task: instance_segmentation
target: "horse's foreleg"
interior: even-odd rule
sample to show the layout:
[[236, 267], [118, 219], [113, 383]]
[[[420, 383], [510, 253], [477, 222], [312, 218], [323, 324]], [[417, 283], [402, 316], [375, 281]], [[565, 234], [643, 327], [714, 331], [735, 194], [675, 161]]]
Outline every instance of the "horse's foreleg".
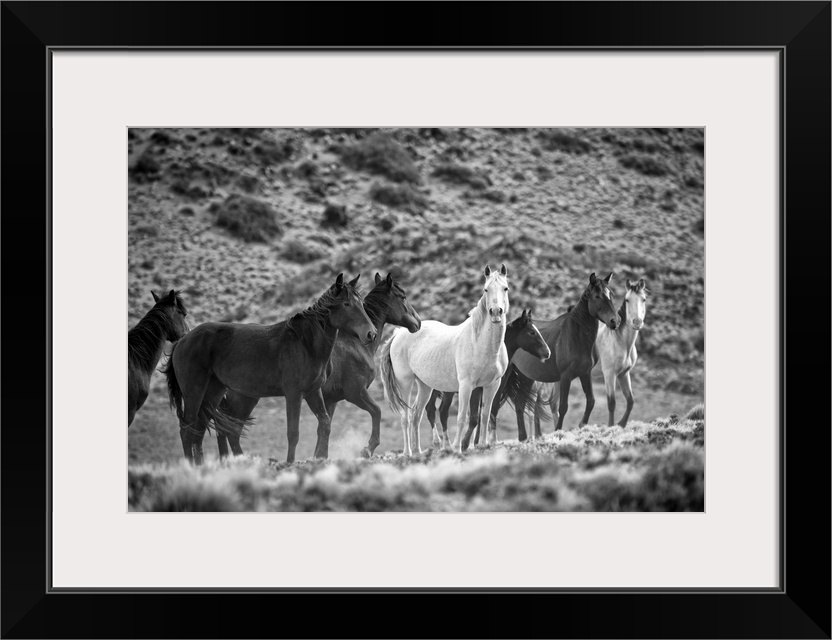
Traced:
[[[479, 444], [480, 438], [483, 432], [482, 422], [477, 423], [480, 416], [481, 403], [483, 394], [481, 387], [477, 387], [472, 392], [469, 411], [469, 431], [475, 428], [476, 432], [474, 436], [474, 442], [475, 446]], [[485, 445], [485, 440], [483, 437], [483, 442]]]
[[591, 378], [591, 374], [588, 372], [579, 377], [580, 382], [585, 395], [586, 400], [585, 411], [579, 427], [583, 427], [588, 423], [590, 415], [594, 407], [595, 401]]
[[510, 374], [514, 368], [513, 364], [509, 364], [507, 369], [501, 379], [499, 387], [493, 403], [492, 403], [489, 427], [496, 431], [497, 420], [500, 404], [504, 399]]
[[531, 429], [531, 439], [533, 440], [541, 436], [541, 430], [539, 413], [536, 407], [542, 400], [543, 385], [538, 384], [534, 398], [535, 407], [533, 421], [533, 426]]
[[613, 427], [616, 405], [616, 399], [615, 395], [616, 391], [616, 375], [614, 370], [610, 369], [603, 371], [604, 377], [607, 403], [609, 416], [608, 419], [608, 425]]
[[436, 402], [439, 397], [439, 391], [433, 390], [427, 403], [425, 409], [426, 416], [432, 432], [432, 443], [435, 449], [440, 446], [441, 440], [436, 422]]
[[500, 385], [500, 380], [496, 380], [492, 384], [481, 389], [481, 398], [482, 402], [480, 420], [480, 432], [482, 433], [483, 445], [494, 444], [497, 442], [496, 427], [492, 429], [489, 423], [489, 418], [491, 411], [491, 407]]
[[455, 393], [451, 391], [449, 392], [444, 392], [443, 398], [440, 406], [439, 415], [440, 423], [442, 428], [441, 437], [441, 443], [444, 448], [450, 448], [450, 441], [448, 435], [448, 417]]
[[227, 458], [229, 453], [228, 440], [225, 433], [217, 432], [217, 440], [218, 452], [220, 459]]
[[410, 433], [409, 426], [411, 409], [407, 408], [402, 409], [400, 422], [401, 422], [402, 435], [403, 439], [403, 448], [402, 453], [406, 456], [412, 456], [412, 451], [410, 443]]
[[634, 404], [634, 398], [631, 385], [630, 373], [628, 369], [618, 377], [624, 395], [626, 400], [626, 411], [618, 425], [625, 428]]
[[470, 408], [470, 399], [473, 388], [469, 382], [460, 380], [458, 396], [458, 412], [456, 429], [456, 433], [453, 446], [460, 453], [466, 449], [471, 435], [469, 426], [464, 439], [466, 441], [463, 446], [463, 432], [468, 422], [468, 416]]
[[549, 398], [549, 404], [554, 428], [557, 428], [559, 413], [558, 407], [559, 397], [559, 382], [554, 382], [552, 388], [551, 394]]
[[317, 433], [317, 439], [314, 457], [320, 459], [326, 459], [328, 456], [328, 447], [331, 428], [331, 422], [330, 417], [326, 410], [326, 407], [321, 389], [319, 388], [305, 396], [306, 403], [316, 417], [318, 422]]
[[560, 387], [559, 391], [560, 401], [558, 412], [558, 418], [555, 430], [557, 431], [562, 429], [564, 419], [568, 408], [569, 394], [572, 378], [568, 377], [562, 376], [560, 380]]
[[303, 397], [301, 392], [298, 391], [286, 392], [287, 432], [288, 445], [287, 462], [294, 462], [296, 450], [299, 438], [299, 418]]
[[362, 386], [357, 394], [351, 395], [347, 398], [353, 404], [369, 413], [372, 421], [372, 429], [370, 438], [368, 444], [361, 452], [361, 457], [370, 458], [380, 443], [380, 432], [381, 410], [375, 401], [371, 398], [367, 389]]

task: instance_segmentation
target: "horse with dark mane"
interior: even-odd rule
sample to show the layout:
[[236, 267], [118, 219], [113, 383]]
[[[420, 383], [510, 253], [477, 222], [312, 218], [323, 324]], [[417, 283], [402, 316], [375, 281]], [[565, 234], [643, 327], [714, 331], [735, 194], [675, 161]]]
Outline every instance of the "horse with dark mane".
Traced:
[[301, 404], [304, 398], [318, 420], [318, 441], [315, 452], [315, 458], [327, 458], [330, 421], [320, 389], [326, 379], [329, 360], [340, 331], [368, 343], [376, 339], [376, 331], [364, 310], [357, 288], [358, 277], [345, 285], [342, 273], [313, 306], [285, 321], [270, 325], [226, 323], [203, 323], [175, 344], [166, 372], [171, 404], [178, 416], [184, 453], [191, 462], [202, 463], [202, 440], [209, 421], [213, 420], [217, 433], [239, 434], [246, 423], [225, 413], [217, 406], [229, 388], [248, 397], [286, 396], [288, 462], [294, 461], [299, 435], [299, 419]]
[[601, 279], [592, 273], [579, 301], [570, 311], [553, 320], [541, 322], [538, 326], [552, 352], [552, 357], [543, 363], [524, 351], [517, 351], [503, 378], [498, 396], [500, 400], [493, 405], [491, 419], [496, 424], [496, 411], [507, 396], [515, 406], [518, 426], [518, 438], [521, 442], [527, 438], [523, 413], [528, 403], [534, 399], [533, 382], [559, 382], [559, 409], [556, 430], [560, 430], [567, 410], [570, 386], [573, 379], [578, 378], [586, 397], [586, 407], [581, 425], [586, 423], [594, 405], [594, 397], [590, 373], [595, 361], [592, 353], [598, 332], [599, 320], [614, 331], [618, 323], [618, 314], [608, 285], [613, 274]]
[[[371, 457], [380, 442], [381, 409], [370, 396], [368, 389], [376, 376], [374, 357], [380, 343], [384, 326], [388, 324], [405, 327], [412, 333], [420, 329], [422, 320], [407, 300], [406, 293], [397, 280], [399, 273], [395, 270], [383, 278], [376, 272], [374, 287], [363, 300], [364, 309], [376, 330], [376, 339], [369, 343], [351, 335], [342, 335], [335, 344], [330, 361], [331, 370], [321, 390], [328, 414], [331, 422], [338, 402], [346, 400], [369, 413], [372, 420], [372, 430], [368, 445], [362, 451], [363, 457]], [[230, 389], [219, 407], [238, 419], [248, 418], [259, 400]], [[235, 455], [242, 455], [239, 434], [218, 433], [217, 440], [221, 457], [228, 454], [228, 443]]]
[[172, 289], [168, 294], [161, 298], [151, 291], [155, 304], [147, 314], [128, 333], [128, 427], [131, 425], [136, 413], [143, 405], [148, 395], [151, 376], [162, 355], [165, 341], [175, 342], [189, 331], [185, 319], [187, 313], [179, 293]]
[[[528, 352], [544, 361], [550, 357], [552, 352], [532, 320], [532, 312], [524, 310], [521, 316], [517, 318], [506, 326], [504, 341], [509, 361], [520, 348]], [[447, 421], [449, 412], [455, 392], [451, 391], [445, 392], [434, 390], [426, 407], [426, 414], [433, 433], [433, 443], [435, 447], [442, 447], [447, 441]], [[469, 419], [469, 430], [477, 427], [482, 397], [482, 388], [478, 387], [472, 392]], [[436, 426], [436, 399], [442, 398], [439, 413], [442, 430], [441, 437]], [[481, 430], [477, 430], [474, 444], [478, 444]], [[463, 445], [464, 450], [468, 445], [468, 441], [464, 440]]]

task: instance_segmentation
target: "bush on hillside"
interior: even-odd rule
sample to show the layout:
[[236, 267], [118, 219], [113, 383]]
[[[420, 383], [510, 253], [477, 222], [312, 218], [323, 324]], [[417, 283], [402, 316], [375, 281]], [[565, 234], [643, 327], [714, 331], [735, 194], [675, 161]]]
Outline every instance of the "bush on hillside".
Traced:
[[345, 165], [352, 169], [384, 176], [395, 182], [420, 183], [420, 177], [419, 172], [407, 151], [387, 133], [379, 132], [353, 144], [345, 144], [337, 146], [335, 150], [340, 156]]
[[249, 196], [237, 194], [232, 194], [221, 204], [215, 207], [216, 211], [215, 225], [226, 229], [233, 235], [247, 242], [267, 242], [276, 236], [282, 234], [282, 229], [276, 219], [276, 213], [267, 203]]
[[399, 209], [416, 214], [421, 213], [430, 206], [428, 198], [408, 184], [396, 185], [383, 185], [375, 182], [370, 189], [370, 197], [375, 201], [381, 204]]

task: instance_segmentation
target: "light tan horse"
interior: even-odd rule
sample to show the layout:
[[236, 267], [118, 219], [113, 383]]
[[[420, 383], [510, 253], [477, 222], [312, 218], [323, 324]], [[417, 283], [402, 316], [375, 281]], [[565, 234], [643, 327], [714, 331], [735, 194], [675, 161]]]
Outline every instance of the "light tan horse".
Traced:
[[605, 381], [610, 427], [614, 424], [616, 380], [620, 383], [626, 402], [626, 409], [618, 426], [625, 427], [633, 407], [634, 403], [630, 377], [630, 372], [637, 362], [638, 355], [635, 343], [638, 334], [645, 323], [647, 290], [645, 281], [641, 279], [634, 283], [627, 279], [624, 299], [619, 310], [620, 323], [614, 331], [600, 323], [592, 357], [597, 360], [602, 370]]
[[[483, 387], [480, 425], [487, 425], [492, 403], [509, 362], [504, 342], [509, 306], [507, 268], [503, 263], [499, 272], [492, 272], [488, 265], [484, 271], [485, 281], [480, 301], [461, 325], [450, 326], [438, 321], [423, 321], [420, 332], [411, 333], [399, 328], [381, 349], [379, 357], [385, 394], [391, 407], [400, 414], [405, 456], [421, 452], [420, 426], [424, 411], [433, 389], [459, 393], [457, 424], [453, 447], [462, 452], [463, 429], [469, 422], [470, 398], [474, 388]], [[483, 445], [496, 442], [496, 432], [492, 427], [483, 439]], [[449, 446], [447, 435], [443, 435], [443, 446]]]

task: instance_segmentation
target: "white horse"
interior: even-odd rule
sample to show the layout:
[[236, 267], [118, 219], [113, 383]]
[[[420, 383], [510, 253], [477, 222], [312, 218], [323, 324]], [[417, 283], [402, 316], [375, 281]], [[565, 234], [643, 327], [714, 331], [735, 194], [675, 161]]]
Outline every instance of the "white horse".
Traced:
[[620, 322], [615, 331], [600, 323], [592, 356], [599, 363], [604, 375], [609, 416], [609, 426], [614, 425], [616, 379], [620, 382], [627, 405], [619, 426], [625, 427], [634, 404], [630, 376], [630, 372], [637, 362], [636, 337], [643, 326], [646, 313], [646, 298], [648, 292], [645, 281], [641, 279], [634, 283], [627, 279], [625, 296], [619, 311]]
[[[457, 424], [453, 447], [462, 452], [463, 430], [469, 421], [470, 395], [475, 388], [482, 387], [483, 393], [480, 425], [487, 424], [493, 400], [508, 365], [508, 358], [504, 342], [509, 306], [507, 270], [503, 263], [499, 272], [492, 272], [488, 265], [484, 269], [485, 281], [483, 292], [478, 304], [461, 325], [452, 326], [436, 321], [423, 321], [420, 331], [412, 334], [397, 330], [382, 348], [379, 355], [384, 390], [391, 408], [402, 415], [401, 422], [405, 455], [422, 452], [419, 426], [433, 389], [459, 393]], [[496, 431], [492, 426], [483, 439], [483, 445], [496, 442]], [[449, 446], [448, 437], [444, 432], [441, 437], [443, 446]], [[412, 398], [414, 389], [417, 397]]]

